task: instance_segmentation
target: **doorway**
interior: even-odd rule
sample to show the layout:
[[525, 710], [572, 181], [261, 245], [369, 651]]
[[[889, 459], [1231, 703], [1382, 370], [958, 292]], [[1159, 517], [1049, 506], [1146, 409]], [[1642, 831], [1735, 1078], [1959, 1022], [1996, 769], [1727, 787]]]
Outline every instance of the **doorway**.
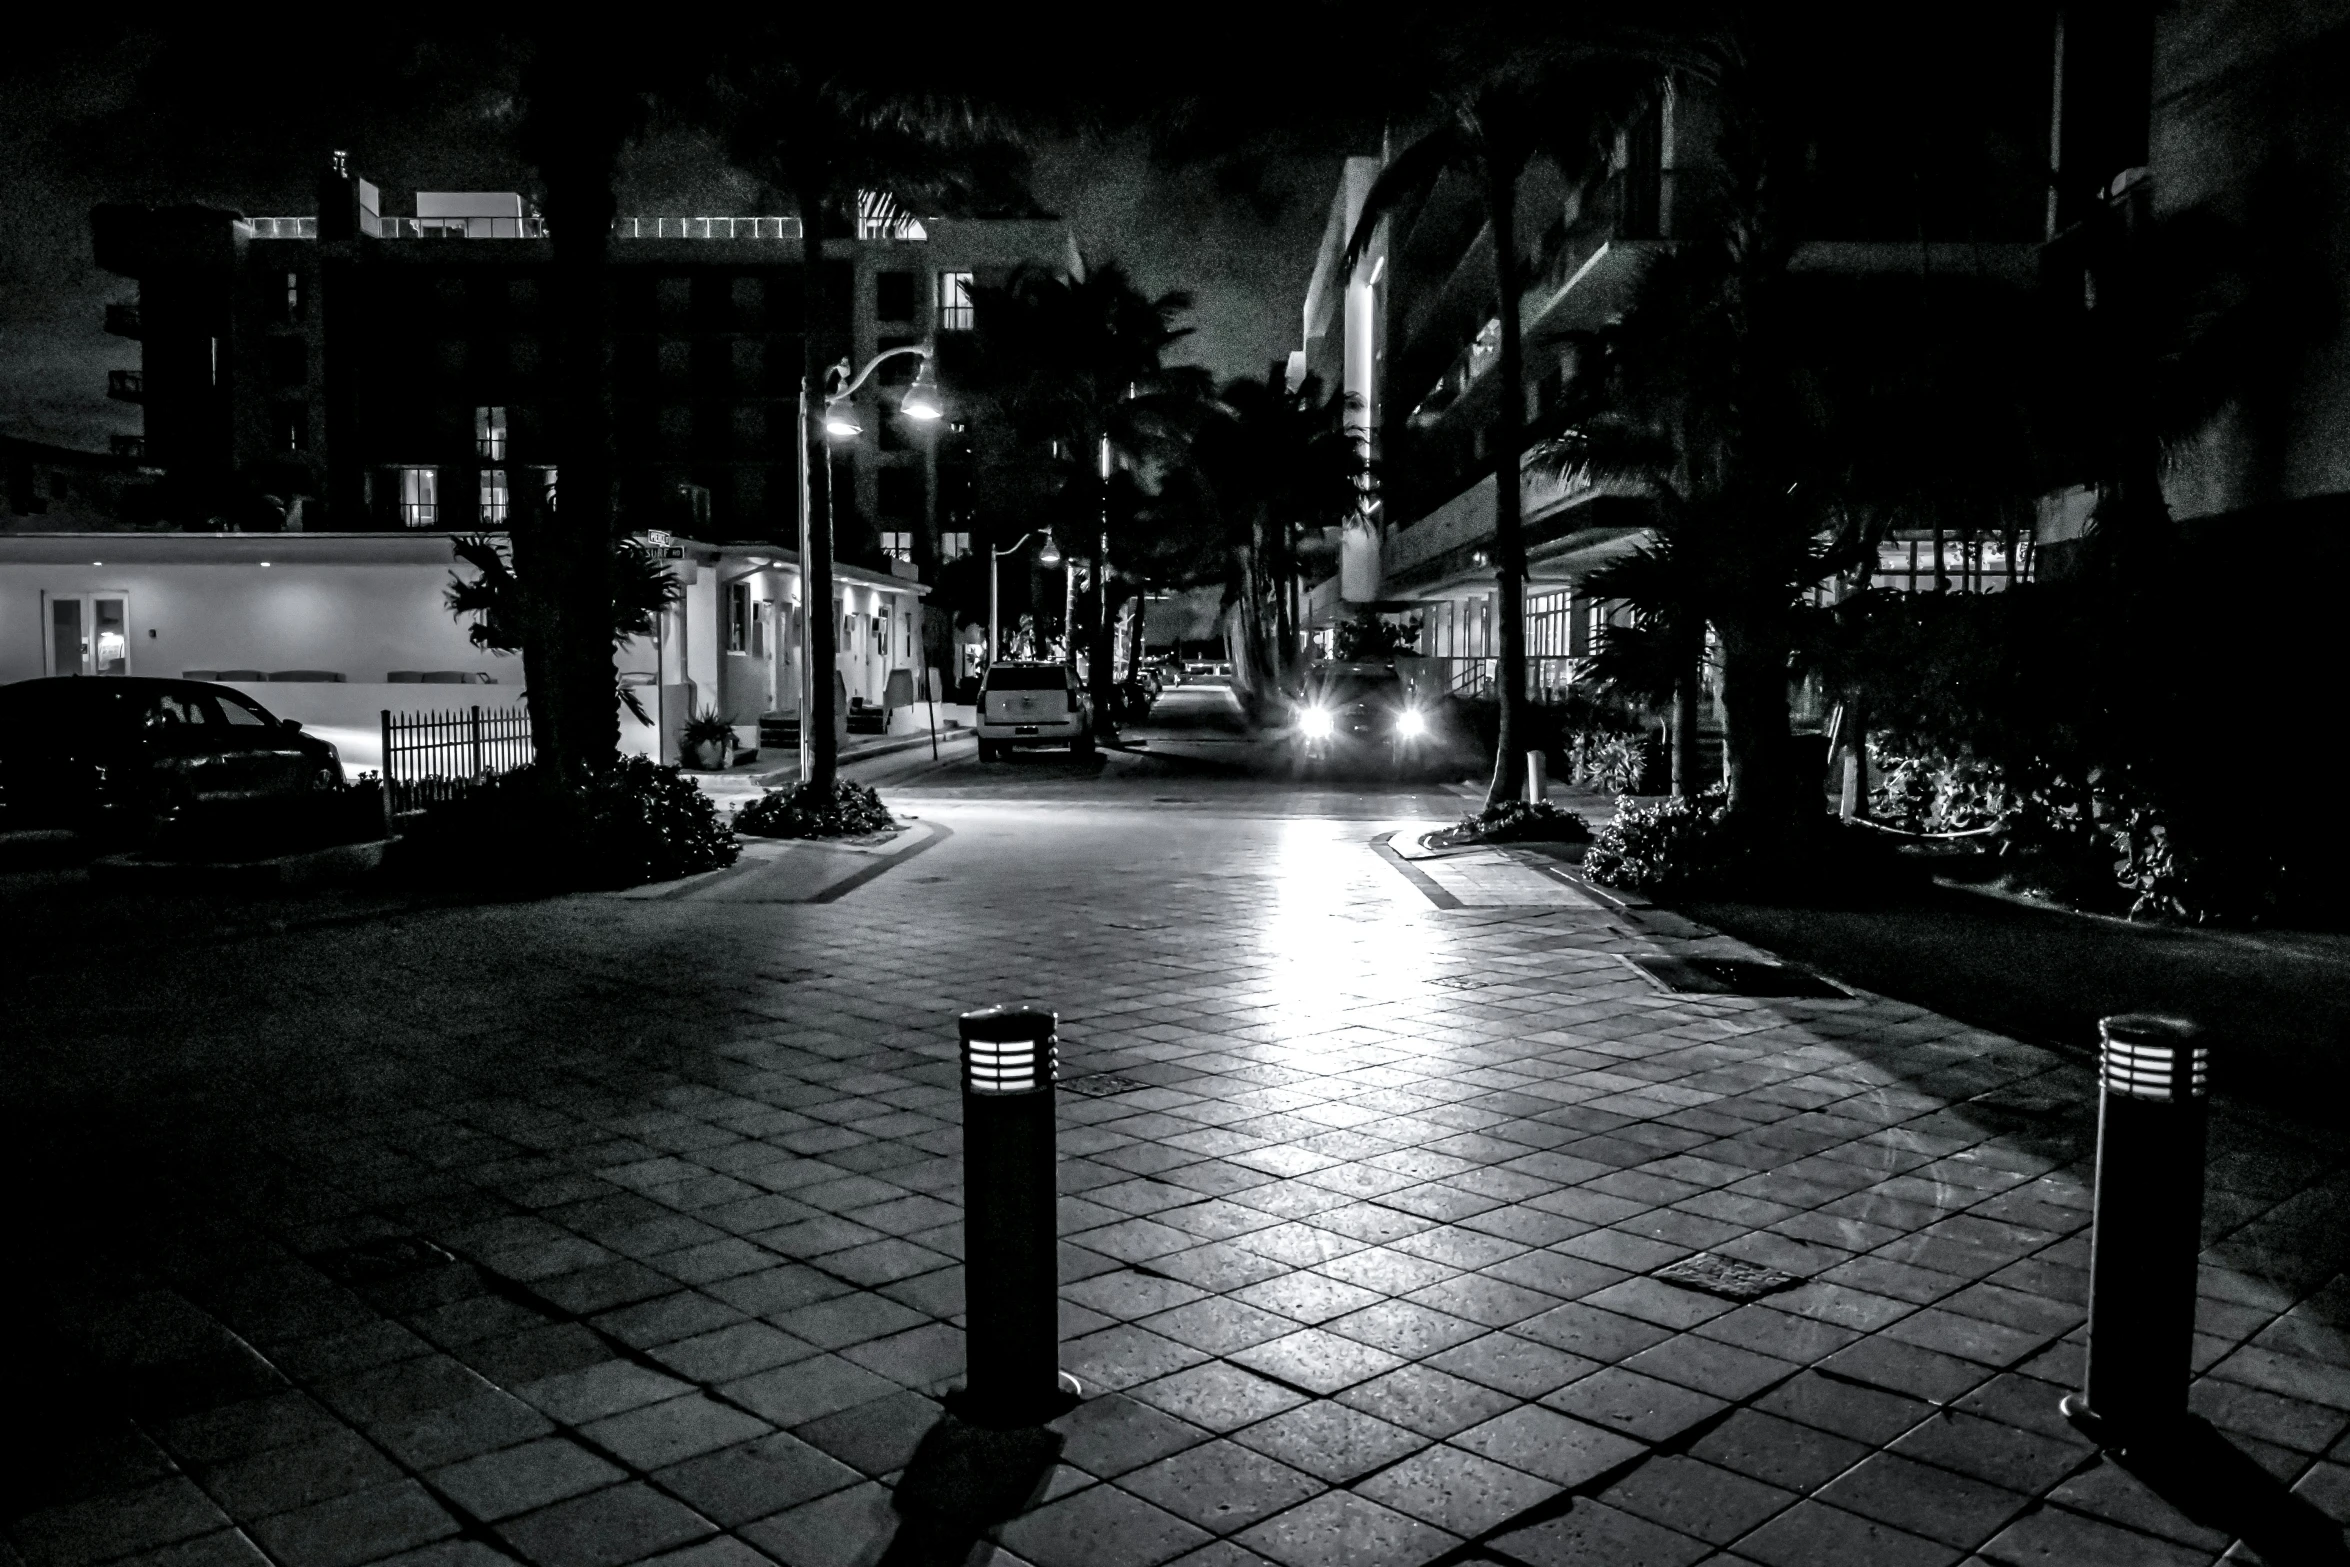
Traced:
[[101, 675], [123, 676], [129, 674], [127, 594], [120, 592], [99, 592], [86, 594], [45, 594], [47, 638], [45, 643], [46, 673], [52, 676]]

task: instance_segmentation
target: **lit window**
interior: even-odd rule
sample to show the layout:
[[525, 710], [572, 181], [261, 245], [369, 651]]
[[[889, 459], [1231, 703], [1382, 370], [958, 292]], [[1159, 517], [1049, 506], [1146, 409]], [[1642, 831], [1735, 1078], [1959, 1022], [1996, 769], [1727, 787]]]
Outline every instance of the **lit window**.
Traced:
[[975, 327], [975, 312], [973, 296], [974, 274], [968, 271], [940, 272], [937, 278], [937, 329], [941, 331], [969, 331]]
[[477, 457], [490, 462], [503, 462], [507, 455], [507, 410], [503, 407], [477, 407], [475, 411], [475, 434]]
[[506, 472], [502, 468], [482, 469], [479, 476], [479, 519], [482, 524], [494, 526], [502, 525], [507, 521], [509, 509], [509, 496]]
[[396, 469], [399, 513], [401, 523], [408, 528], [429, 528], [437, 526], [437, 468], [430, 466], [410, 466]]
[[947, 531], [940, 534], [939, 558], [944, 561], [957, 559], [971, 551], [971, 534], [967, 531]]
[[289, 270], [285, 275], [285, 295], [284, 299], [285, 319], [289, 321], [299, 320], [302, 315], [302, 299], [299, 273]]
[[882, 553], [893, 561], [911, 562], [913, 558], [913, 535], [909, 532], [893, 532], [885, 531], [880, 534]]
[[750, 611], [749, 586], [747, 582], [737, 582], [728, 585], [728, 610], [727, 651], [731, 653], [742, 653], [748, 651]]

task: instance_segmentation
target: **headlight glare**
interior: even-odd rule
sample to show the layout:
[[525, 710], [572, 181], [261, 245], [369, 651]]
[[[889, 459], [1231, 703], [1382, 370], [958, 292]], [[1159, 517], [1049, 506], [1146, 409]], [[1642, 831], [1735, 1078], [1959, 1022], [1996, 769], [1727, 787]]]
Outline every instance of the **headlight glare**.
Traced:
[[1321, 708], [1307, 708], [1300, 718], [1300, 730], [1306, 737], [1316, 739], [1327, 738], [1333, 733], [1334, 725], [1330, 713]]
[[1426, 733], [1427, 726], [1425, 718], [1418, 710], [1406, 708], [1399, 716], [1396, 727], [1397, 734], [1404, 738], [1418, 738]]

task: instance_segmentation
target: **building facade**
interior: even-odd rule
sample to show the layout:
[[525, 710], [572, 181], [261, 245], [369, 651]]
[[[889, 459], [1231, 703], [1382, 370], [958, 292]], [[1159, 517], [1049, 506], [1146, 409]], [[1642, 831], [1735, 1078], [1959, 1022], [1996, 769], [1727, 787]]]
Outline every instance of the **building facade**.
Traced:
[[[1385, 152], [1346, 161], [1305, 305], [1293, 375], [1311, 374], [1353, 397], [1382, 474], [1381, 510], [1342, 539], [1337, 570], [1309, 590], [1307, 622], [1321, 634], [1362, 607], [1421, 621], [1420, 652], [1439, 659], [1451, 689], [1468, 694], [1490, 687], [1500, 644], [1493, 557], [1496, 476], [1488, 436], [1499, 407], [1500, 302], [1493, 295], [1492, 233], [1473, 182], [1448, 175], [1415, 207], [1382, 220], [1353, 268], [1344, 259], [1371, 184], [1401, 136]], [[2019, 298], [2038, 285], [2040, 251], [2059, 221], [2056, 192], [2082, 199], [2059, 169], [2108, 154], [2090, 133], [2088, 108], [2064, 123], [2058, 110], [2068, 78], [2083, 101], [2092, 78], [2110, 100], [2114, 43], [2097, 37], [2065, 54], [2055, 11], [2024, 8], [1984, 14], [1950, 38], [1888, 22], [1882, 36], [1841, 38], [1806, 109], [1810, 181], [1793, 268], [1830, 287], [1907, 277], [1942, 291], [1986, 289]], [[1522, 295], [1513, 302], [1526, 347], [1524, 419], [1529, 448], [1562, 429], [1574, 357], [1568, 334], [1598, 329], [1625, 311], [1646, 263], [1689, 233], [1692, 208], [1718, 167], [1717, 106], [1702, 86], [1663, 79], [1648, 115], [1617, 139], [1604, 180], [1589, 194], [1569, 190], [1546, 164], [1530, 167], [1517, 192]], [[1528, 688], [1539, 698], [1563, 696], [1619, 606], [1592, 601], [1581, 584], [1646, 537], [1642, 498], [1544, 476], [1523, 472]], [[1886, 581], [1995, 590], [2030, 572], [2031, 539], [1934, 540], [1899, 534], [1885, 548]]]

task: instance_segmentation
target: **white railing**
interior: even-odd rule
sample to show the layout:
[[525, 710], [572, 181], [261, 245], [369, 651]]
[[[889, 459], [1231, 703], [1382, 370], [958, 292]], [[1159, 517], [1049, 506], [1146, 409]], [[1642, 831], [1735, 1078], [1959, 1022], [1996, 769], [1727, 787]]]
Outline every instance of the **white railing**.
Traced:
[[247, 237], [265, 239], [317, 239], [317, 216], [265, 216], [244, 218], [241, 224], [249, 231]]
[[801, 236], [801, 221], [796, 217], [750, 216], [746, 217], [622, 217], [615, 220], [613, 232], [619, 238], [691, 239], [696, 240], [798, 240]]

